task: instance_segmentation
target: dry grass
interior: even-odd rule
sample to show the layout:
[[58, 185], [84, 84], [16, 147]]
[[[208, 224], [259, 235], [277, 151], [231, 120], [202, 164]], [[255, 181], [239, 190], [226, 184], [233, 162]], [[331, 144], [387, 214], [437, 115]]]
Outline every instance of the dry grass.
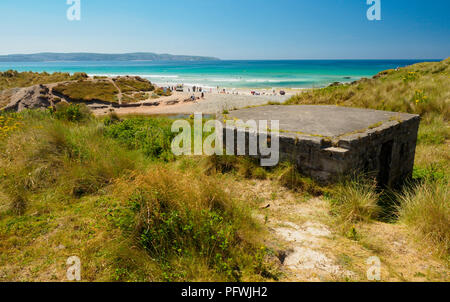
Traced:
[[149, 81], [139, 77], [131, 78], [119, 77], [114, 79], [114, 80], [116, 84], [120, 89], [122, 93], [136, 92], [147, 91], [152, 91], [156, 88]]
[[52, 89], [57, 94], [61, 95], [73, 101], [85, 102], [92, 101], [100, 101], [112, 103], [117, 103], [118, 99], [117, 95], [119, 91], [116, 88], [110, 81], [106, 80], [97, 80], [93, 81], [87, 80], [82, 80], [78, 81], [70, 82], [58, 85]]
[[29, 72], [20, 72], [9, 70], [4, 72], [0, 72], [0, 91], [11, 88], [22, 87], [26, 87], [33, 86], [39, 84], [46, 84], [66, 81], [77, 80], [87, 78], [87, 75], [84, 73], [76, 73], [72, 75], [68, 73], [63, 73], [57, 72], [50, 74], [45, 72], [41, 73]]
[[376, 219], [381, 212], [381, 209], [378, 204], [380, 194], [376, 192], [376, 182], [364, 179], [355, 179], [353, 180], [346, 180], [334, 187], [332, 194], [333, 198], [332, 200], [333, 212], [337, 215], [338, 219], [346, 231], [352, 224], [359, 222], [369, 222], [374, 219]]
[[437, 181], [431, 182], [427, 181], [398, 195], [398, 199], [400, 200], [399, 213], [400, 220], [410, 227], [413, 232], [416, 232], [421, 239], [435, 247], [437, 253], [445, 257], [450, 257], [450, 201], [449, 188], [447, 183]]
[[274, 278], [264, 260], [266, 253], [259, 238], [260, 228], [250, 215], [250, 210], [235, 195], [225, 191], [225, 184], [214, 176], [205, 176], [202, 171], [188, 170], [182, 171], [156, 158], [145, 157], [142, 148], [128, 148], [115, 139], [106, 135], [104, 124], [97, 120], [88, 119], [81, 122], [72, 122], [56, 119], [49, 112], [31, 111], [21, 113], [24, 125], [0, 140], [0, 179], [0, 280], [31, 281], [65, 280], [65, 261], [69, 256], [78, 255], [82, 260], [83, 281], [260, 281]]

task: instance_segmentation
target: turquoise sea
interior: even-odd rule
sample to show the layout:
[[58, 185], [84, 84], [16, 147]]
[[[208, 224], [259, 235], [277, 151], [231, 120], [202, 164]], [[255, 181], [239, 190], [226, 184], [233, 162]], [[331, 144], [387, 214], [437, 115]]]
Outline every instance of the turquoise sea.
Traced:
[[266, 88], [279, 87], [300, 88], [323, 87], [335, 82], [349, 82], [357, 80], [363, 77], [370, 77], [383, 70], [406, 66], [421, 61], [407, 60], [291, 60], [269, 61], [227, 61], [177, 62], [152, 62], [146, 61], [116, 62], [28, 62], [0, 63], [0, 71], [14, 69], [19, 71], [52, 72], [58, 71], [63, 72], [85, 72], [91, 75], [106, 75], [110, 76], [123, 75], [139, 75], [161, 85], [174, 85], [178, 84], [195, 85], [204, 87], [255, 88]]

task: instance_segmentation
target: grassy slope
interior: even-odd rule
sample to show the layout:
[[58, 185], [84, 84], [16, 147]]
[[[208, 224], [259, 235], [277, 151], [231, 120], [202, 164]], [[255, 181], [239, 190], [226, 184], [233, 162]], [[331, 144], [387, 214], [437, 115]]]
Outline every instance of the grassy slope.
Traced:
[[87, 77], [87, 75], [83, 73], [76, 73], [72, 75], [68, 73], [64, 73], [56, 72], [52, 74], [46, 73], [24, 72], [20, 72], [9, 70], [10, 71], [0, 72], [0, 108], [6, 106], [10, 102], [10, 98], [13, 92], [7, 89], [14, 88], [29, 87], [34, 85], [43, 84], [48, 84], [60, 82], [77, 80], [82, 79]]
[[288, 100], [286, 104], [328, 104], [385, 110], [390, 111], [397, 111], [420, 114], [423, 116], [439, 116], [448, 121], [450, 118], [450, 86], [450, 58], [441, 62], [433, 63], [420, 63], [397, 70], [390, 70], [382, 72], [372, 79], [363, 79], [350, 85], [332, 86], [322, 89], [311, 90], [297, 95]]
[[177, 168], [168, 151], [171, 142], [170, 121], [138, 118], [122, 122], [109, 118], [103, 122], [86, 116], [72, 123], [64, 119], [75, 115], [34, 111], [17, 114], [3, 114], [2, 118], [15, 128], [2, 126], [0, 166], [1, 187], [0, 194], [0, 280], [65, 280], [66, 259], [75, 254], [82, 259], [83, 281], [159, 281], [196, 280], [200, 281], [273, 280], [264, 260], [268, 251], [260, 248], [259, 235], [260, 226], [250, 217], [249, 210], [239, 196], [225, 192], [226, 185], [213, 176], [206, 176], [201, 171]]
[[87, 80], [88, 76], [84, 73], [75, 73], [73, 74], [56, 72], [52, 74], [45, 73], [23, 72], [11, 71], [0, 72], [0, 92], [5, 91], [7, 92], [0, 93], [0, 107], [4, 106], [8, 104], [10, 95], [6, 90], [12, 88], [27, 87], [39, 84], [49, 84], [61, 82], [67, 82], [54, 87], [54, 91], [76, 101], [90, 101], [97, 100], [112, 103], [117, 103], [119, 91], [123, 94], [123, 103], [129, 103], [144, 100], [150, 96], [146, 93], [156, 88], [149, 81], [139, 78], [123, 78], [125, 77], [113, 78], [114, 82], [105, 77], [95, 77], [94, 80]]
[[95, 100], [112, 103], [117, 103], [118, 99], [117, 95], [119, 92], [112, 82], [108, 80], [97, 80], [93, 81], [87, 80], [82, 80], [80, 81], [70, 82], [57, 85], [53, 89], [53, 91], [70, 99], [70, 100], [82, 102], [83, 101], [95, 101]]
[[47, 84], [66, 81], [76, 80], [81, 79], [87, 77], [87, 75], [83, 73], [76, 73], [72, 75], [68, 73], [64, 73], [56, 72], [52, 74], [47, 73], [23, 72], [11, 71], [0, 72], [0, 91], [11, 88], [23, 87], [27, 87], [39, 84]]

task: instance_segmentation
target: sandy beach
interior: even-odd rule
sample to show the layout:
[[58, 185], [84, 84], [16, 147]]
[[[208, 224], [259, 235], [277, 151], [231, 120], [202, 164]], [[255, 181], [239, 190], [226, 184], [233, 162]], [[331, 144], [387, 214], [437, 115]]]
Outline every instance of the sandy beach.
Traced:
[[[118, 114], [123, 115], [133, 114], [146, 115], [185, 114], [191, 114], [196, 112], [200, 112], [206, 114], [212, 114], [221, 113], [226, 110], [230, 110], [266, 104], [270, 102], [282, 103], [295, 94], [302, 90], [284, 89], [277, 89], [275, 94], [271, 91], [263, 89], [227, 89], [226, 93], [220, 92], [215, 89], [206, 91], [203, 98], [201, 92], [173, 92], [171, 96], [164, 97], [140, 102], [141, 106], [137, 107], [125, 107], [112, 109]], [[93, 113], [98, 116], [109, 114], [112, 110], [109, 108], [102, 108], [100, 109], [93, 109]], [[283, 96], [278, 93], [282, 90], [286, 92]], [[251, 91], [255, 91], [261, 95], [253, 95]], [[149, 104], [155, 104], [159, 104], [154, 106], [149, 106]], [[193, 95], [196, 100], [191, 100]], [[192, 91], [192, 87], [188, 89]]]

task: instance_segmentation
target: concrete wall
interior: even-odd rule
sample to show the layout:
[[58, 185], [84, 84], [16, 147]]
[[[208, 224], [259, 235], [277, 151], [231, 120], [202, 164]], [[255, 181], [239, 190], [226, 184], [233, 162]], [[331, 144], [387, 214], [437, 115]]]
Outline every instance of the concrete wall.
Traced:
[[[377, 127], [363, 132], [351, 134], [336, 138], [330, 139], [317, 136], [311, 136], [286, 133], [279, 133], [280, 143], [279, 157], [281, 161], [290, 161], [296, 164], [300, 172], [311, 177], [320, 182], [329, 183], [344, 175], [355, 173], [361, 173], [377, 178], [381, 186], [395, 187], [400, 185], [412, 175], [418, 131], [420, 120], [419, 116], [412, 116], [402, 121], [388, 121]], [[237, 130], [232, 128], [224, 128], [224, 140], [225, 144], [228, 131], [234, 133], [235, 145], [235, 153], [237, 142]], [[245, 138], [248, 144], [248, 131]]]

